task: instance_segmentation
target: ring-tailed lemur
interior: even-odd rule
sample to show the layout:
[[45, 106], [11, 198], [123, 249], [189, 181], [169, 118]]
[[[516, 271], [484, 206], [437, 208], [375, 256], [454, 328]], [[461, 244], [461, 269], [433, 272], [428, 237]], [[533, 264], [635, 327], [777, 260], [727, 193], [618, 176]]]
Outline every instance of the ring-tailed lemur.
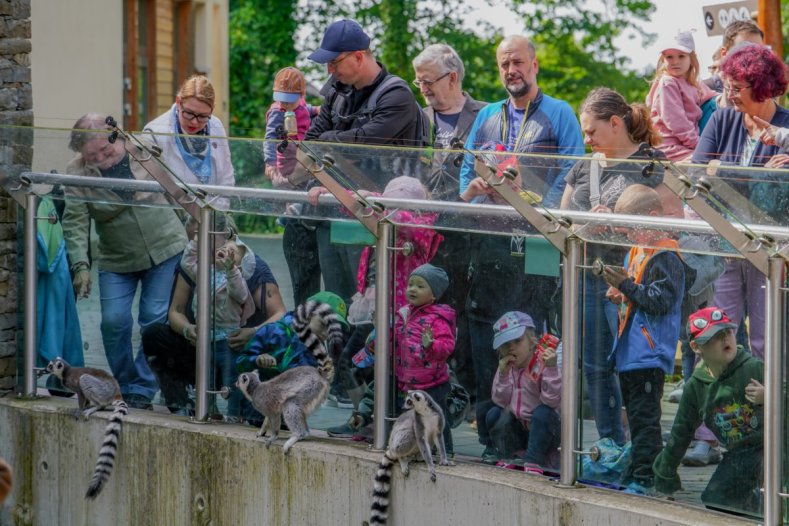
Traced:
[[[77, 415], [81, 412], [82, 416], [86, 419], [95, 412], [110, 406], [114, 408], [105, 430], [105, 435], [91, 481], [85, 497], [93, 500], [101, 492], [113, 469], [117, 450], [117, 444], [122, 425], [122, 418], [128, 414], [128, 408], [122, 397], [118, 383], [112, 375], [100, 369], [80, 367], [72, 367], [64, 360], [59, 357], [47, 364], [47, 371], [58, 377], [67, 388], [77, 393], [79, 408]], [[92, 403], [94, 407], [87, 407]]]
[[302, 366], [287, 370], [270, 380], [261, 382], [256, 371], [239, 375], [236, 385], [265, 418], [257, 437], [263, 437], [268, 429], [270, 435], [265, 441], [266, 448], [277, 440], [282, 418], [292, 434], [283, 447], [284, 453], [288, 455], [289, 450], [296, 442], [309, 437], [309, 428], [305, 419], [326, 400], [334, 373], [333, 362], [322, 342], [325, 341], [330, 348], [341, 349], [342, 343], [342, 330], [337, 317], [327, 304], [309, 301], [298, 307], [294, 313], [294, 326], [301, 340], [318, 360], [318, 367]]
[[369, 525], [385, 525], [388, 517], [389, 497], [393, 465], [398, 460], [404, 476], [409, 477], [409, 460], [419, 451], [428, 466], [431, 479], [434, 483], [436, 479], [435, 467], [431, 453], [431, 447], [434, 443], [438, 449], [441, 465], [452, 465], [447, 457], [443, 435], [445, 418], [442, 410], [429, 394], [418, 389], [407, 393], [404, 405], [404, 410], [394, 423], [389, 439], [388, 447], [380, 463], [374, 479], [373, 500]]

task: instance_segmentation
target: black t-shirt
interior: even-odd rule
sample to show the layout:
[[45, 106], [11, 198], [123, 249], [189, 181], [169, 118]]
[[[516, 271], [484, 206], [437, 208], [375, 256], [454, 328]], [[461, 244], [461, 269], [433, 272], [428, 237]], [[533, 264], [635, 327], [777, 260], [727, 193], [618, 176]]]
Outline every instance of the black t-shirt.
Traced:
[[451, 140], [453, 138], [456, 126], [460, 116], [460, 112], [452, 114], [447, 114], [435, 112], [435, 135], [434, 148], [449, 149]]

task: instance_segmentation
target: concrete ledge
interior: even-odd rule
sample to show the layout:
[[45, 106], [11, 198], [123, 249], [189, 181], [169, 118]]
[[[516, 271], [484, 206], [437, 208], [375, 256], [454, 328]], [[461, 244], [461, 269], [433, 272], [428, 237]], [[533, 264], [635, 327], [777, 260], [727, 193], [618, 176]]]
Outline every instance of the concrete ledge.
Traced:
[[[359, 525], [369, 517], [373, 475], [382, 454], [343, 439], [314, 438], [297, 444], [286, 458], [282, 452], [282, 439], [268, 451], [249, 427], [192, 423], [156, 413], [133, 410], [124, 423], [115, 470], [102, 494], [93, 502], [84, 499], [109, 413], [99, 413], [87, 421], [77, 420], [71, 414], [76, 405], [74, 400], [47, 398], [30, 400], [0, 399], [0, 454], [14, 466], [16, 479], [12, 495], [0, 511], [0, 524], [61, 525], [249, 525]], [[425, 466], [417, 463], [406, 481], [396, 466], [393, 478], [390, 524], [394, 526], [520, 524], [545, 526], [566, 525], [737, 525], [754, 523], [654, 499], [647, 499], [592, 488], [564, 489], [538, 477], [471, 464], [438, 468], [438, 482], [431, 483]]]

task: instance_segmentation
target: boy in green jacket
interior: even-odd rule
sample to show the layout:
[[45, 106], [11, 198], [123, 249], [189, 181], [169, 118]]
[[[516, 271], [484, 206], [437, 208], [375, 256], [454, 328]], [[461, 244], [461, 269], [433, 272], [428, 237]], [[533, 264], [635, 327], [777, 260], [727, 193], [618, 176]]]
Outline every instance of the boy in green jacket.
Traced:
[[707, 507], [735, 513], [760, 516], [762, 512], [761, 488], [763, 471], [763, 437], [764, 363], [736, 345], [736, 327], [723, 310], [716, 307], [706, 307], [689, 316], [690, 346], [701, 358], [690, 379], [686, 383], [668, 442], [653, 464], [656, 488], [660, 493], [670, 494], [682, 488], [677, 469], [698, 425], [704, 422], [727, 451], [701, 496], [701, 500]]

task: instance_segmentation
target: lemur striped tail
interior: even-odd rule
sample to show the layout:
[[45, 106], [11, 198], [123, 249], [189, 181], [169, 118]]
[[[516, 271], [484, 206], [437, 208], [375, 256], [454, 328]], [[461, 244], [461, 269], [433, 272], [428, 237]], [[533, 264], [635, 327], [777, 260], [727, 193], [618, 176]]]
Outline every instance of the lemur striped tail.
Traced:
[[388, 519], [389, 499], [391, 484], [392, 471], [395, 459], [390, 458], [388, 452], [386, 452], [380, 463], [374, 479], [374, 483], [373, 498], [369, 523], [370, 526], [379, 525], [385, 525]]
[[100, 450], [94, 473], [85, 497], [87, 499], [92, 499], [96, 498], [103, 488], [110, 476], [114, 466], [117, 449], [117, 445], [122, 425], [122, 418], [128, 414], [128, 408], [126, 403], [122, 400], [117, 400], [113, 402], [114, 410], [105, 429], [105, 437]]
[[[300, 339], [318, 361], [318, 368], [322, 376], [331, 382], [334, 376], [334, 368], [331, 356], [327, 350], [338, 354], [342, 351], [343, 341], [342, 327], [337, 316], [328, 304], [310, 300], [298, 306], [294, 313], [293, 325]], [[326, 348], [322, 343], [320, 339], [310, 327], [310, 320], [317, 315], [326, 327], [328, 335]]]

